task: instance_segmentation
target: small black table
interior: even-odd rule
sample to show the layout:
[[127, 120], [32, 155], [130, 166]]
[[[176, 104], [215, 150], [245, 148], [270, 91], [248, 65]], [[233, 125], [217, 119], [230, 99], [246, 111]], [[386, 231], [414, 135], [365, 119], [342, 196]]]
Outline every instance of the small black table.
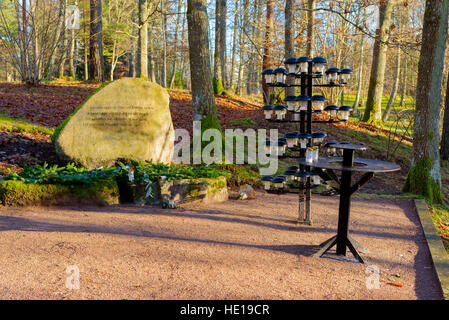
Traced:
[[[310, 163], [306, 162], [304, 157], [298, 160], [299, 164], [304, 166], [313, 167], [322, 178], [335, 180], [340, 186], [339, 191], [340, 196], [338, 226], [337, 235], [327, 240], [321, 244], [321, 249], [313, 256], [320, 257], [337, 244], [336, 251], [337, 255], [346, 255], [346, 248], [348, 248], [359, 262], [364, 262], [359, 253], [367, 250], [356, 241], [349, 236], [348, 229], [350, 210], [351, 196], [365, 184], [373, 178], [375, 173], [391, 172], [400, 170], [400, 166], [394, 163], [369, 159], [354, 158], [354, 151], [359, 150], [367, 150], [365, 146], [343, 143], [345, 144], [333, 144], [332, 147], [343, 150], [343, 157], [321, 157], [318, 161]], [[358, 182], [352, 185], [352, 172], [365, 172]], [[340, 180], [333, 170], [342, 171]]]

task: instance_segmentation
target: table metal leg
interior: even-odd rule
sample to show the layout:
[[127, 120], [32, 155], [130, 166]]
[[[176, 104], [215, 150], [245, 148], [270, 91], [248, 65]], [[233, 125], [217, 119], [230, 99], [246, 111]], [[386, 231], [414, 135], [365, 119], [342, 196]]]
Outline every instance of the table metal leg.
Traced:
[[323, 255], [335, 245], [337, 241], [336, 237], [335, 237], [330, 239], [328, 239], [332, 241], [328, 241], [318, 252], [313, 255], [313, 257], [317, 257], [318, 258], [322, 256]]
[[366, 247], [360, 244], [360, 243], [350, 236], [348, 236], [348, 238], [351, 243], [354, 247], [356, 249], [361, 253], [367, 253], [370, 251]]
[[334, 236], [329, 239], [325, 241], [318, 246], [322, 247], [325, 246], [327, 243], [335, 239], [336, 239], [337, 236]]

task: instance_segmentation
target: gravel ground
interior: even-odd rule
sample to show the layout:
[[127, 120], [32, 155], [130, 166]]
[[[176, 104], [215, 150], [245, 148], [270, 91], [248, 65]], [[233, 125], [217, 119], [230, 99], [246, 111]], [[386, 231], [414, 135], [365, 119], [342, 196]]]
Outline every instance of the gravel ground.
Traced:
[[[280, 197], [259, 193], [257, 200], [243, 201], [231, 200], [225, 203], [212, 205], [190, 204], [181, 209], [165, 210], [159, 208], [127, 206], [100, 208], [0, 208], [0, 299], [441, 299], [441, 293], [418, 218], [410, 200], [354, 200], [352, 207], [351, 232], [353, 237], [370, 249], [364, 256], [366, 264], [357, 263], [349, 257], [344, 259], [329, 255], [321, 259], [311, 257], [320, 243], [336, 233], [338, 198], [313, 196], [313, 227], [292, 224], [297, 214], [297, 201], [294, 195]], [[66, 289], [67, 268], [75, 264], [80, 271], [80, 289], [72, 290]], [[366, 282], [377, 267], [380, 272], [380, 289], [367, 289]], [[392, 280], [403, 287], [388, 284]]]

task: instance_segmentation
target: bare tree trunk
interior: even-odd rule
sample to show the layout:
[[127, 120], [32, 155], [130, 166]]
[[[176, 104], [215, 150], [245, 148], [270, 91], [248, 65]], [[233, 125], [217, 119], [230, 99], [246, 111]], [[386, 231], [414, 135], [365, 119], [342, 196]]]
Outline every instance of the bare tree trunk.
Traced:
[[[84, 34], [84, 81], [87, 81], [89, 78], [89, 66], [88, 60], [89, 40], [89, 36], [87, 32], [87, 20], [85, 20], [83, 24]], [[86, 0], [85, 3], [85, 8], [84, 6], [85, 11], [84, 11], [86, 16], [89, 11], [89, 4]]]
[[194, 120], [201, 120], [202, 124], [202, 130], [210, 128], [215, 128], [220, 129], [220, 125], [218, 119], [217, 111], [212, 83], [212, 75], [211, 71], [209, 47], [208, 31], [207, 0], [188, 0], [187, 19], [188, 17], [188, 28], [189, 50], [193, 108], [193, 116]]
[[401, 96], [400, 107], [402, 107], [406, 105], [405, 101], [406, 97], [407, 89], [407, 74], [408, 70], [407, 61], [407, 57], [405, 54], [404, 59], [404, 64], [402, 80], [402, 85]]
[[387, 105], [383, 115], [382, 120], [384, 122], [388, 120], [390, 113], [390, 112], [394, 105], [394, 101], [396, 98], [400, 80], [401, 58], [401, 53], [400, 46], [397, 46], [396, 67], [395, 71], [394, 82], [391, 94]]
[[359, 114], [358, 108], [359, 106], [363, 81], [363, 71], [364, 43], [364, 38], [361, 34], [360, 47], [359, 61], [358, 80], [357, 89], [355, 101], [353, 107], [353, 113], [357, 115]]
[[237, 34], [238, 29], [239, 9], [239, 0], [235, 0], [235, 10], [234, 21], [233, 40], [232, 53], [230, 77], [228, 87], [234, 88], [234, 82], [235, 62], [236, 52], [237, 42], [237, 38], [238, 32]]
[[[58, 77], [60, 78], [64, 78], [65, 67], [67, 48], [67, 34], [64, 22], [62, 22], [61, 29], [62, 46], [60, 49], [61, 59], [59, 64]], [[64, 3], [64, 7], [65, 9], [67, 5], [67, 0], [65, 0]], [[65, 16], [66, 12], [64, 8], [64, 15], [63, 18], [62, 16], [63, 21], [65, 20]]]
[[149, 78], [152, 82], [156, 82], [155, 68], [154, 63], [154, 52], [153, 47], [154, 49], [153, 29], [154, 24], [152, 20], [151, 22], [148, 23], [148, 61], [149, 59], [148, 68]]
[[388, 38], [388, 33], [391, 23], [391, 19], [394, 0], [386, 0], [380, 3], [379, 14], [379, 29], [376, 31], [377, 35], [375, 42], [375, 46], [373, 54], [373, 66], [371, 71], [370, 82], [365, 110], [363, 118], [363, 121], [381, 125], [382, 124], [381, 113], [381, 106], [384, 82], [386, 62], [386, 56], [387, 46], [386, 42]]
[[404, 191], [423, 195], [431, 201], [442, 203], [439, 144], [440, 126], [440, 107], [442, 76], [444, 60], [448, 29], [448, 14], [449, 0], [426, 0], [422, 36], [422, 43], [418, 68], [418, 76], [416, 94], [416, 101], [414, 135], [411, 169], [408, 173]]
[[246, 59], [246, 54], [244, 48], [244, 34], [245, 34], [248, 22], [248, 18], [249, 0], [243, 0], [242, 7], [243, 5], [243, 13], [241, 23], [241, 30], [239, 34], [239, 67], [238, 71], [237, 90], [236, 89], [237, 94], [241, 94], [242, 92], [243, 74], [244, 63]]
[[[295, 15], [294, 4], [294, 0], [286, 0], [285, 9], [285, 28], [284, 32], [285, 36], [285, 58], [295, 57], [294, 36], [295, 38], [295, 23], [294, 19]], [[295, 95], [295, 87], [287, 87], [285, 95], [288, 96]], [[288, 84], [291, 84], [295, 81], [288, 76]]]
[[221, 6], [220, 11], [220, 30], [221, 28], [220, 35], [220, 57], [221, 69], [222, 73], [221, 78], [224, 87], [228, 86], [227, 85], [227, 77], [226, 62], [227, 58], [226, 43], [226, 35], [227, 27], [226, 23], [227, 9], [227, 0], [221, 0], [220, 2]]
[[75, 31], [73, 28], [71, 31], [71, 42], [69, 58], [70, 64], [70, 74], [73, 79], [74, 81], [75, 79], [75, 67], [74, 63], [75, 49]]
[[[273, 34], [274, 24], [273, 16], [274, 8], [274, 0], [267, 0], [266, 21], [266, 30], [264, 42], [264, 48], [262, 66], [263, 69], [267, 69], [271, 67], [272, 63], [271, 54], [271, 50]], [[269, 103], [270, 97], [270, 91], [268, 85], [267, 85], [264, 77], [263, 76], [262, 85], [264, 96], [264, 103]]]
[[214, 60], [214, 70], [213, 75], [214, 81], [214, 92], [217, 94], [222, 94], [224, 91], [224, 84], [223, 79], [225, 79], [225, 61], [226, 39], [226, 0], [216, 0], [216, 10], [215, 15], [216, 19], [215, 24], [215, 37]]
[[104, 73], [103, 42], [102, 17], [102, 0], [90, 0], [90, 53], [89, 74], [92, 79], [99, 82], [104, 82], [105, 78]]
[[308, 16], [307, 29], [307, 39], [306, 56], [311, 57], [313, 57], [313, 53], [314, 33], [314, 19], [315, 15], [314, 12], [316, 4], [316, 0], [308, 0], [308, 13], [307, 18]]
[[447, 83], [446, 94], [444, 110], [443, 126], [441, 144], [441, 156], [443, 160], [449, 160], [449, 71], [447, 80], [448, 79]]
[[148, 0], [139, 0], [138, 13], [138, 21], [139, 21], [138, 25], [139, 29], [138, 43], [137, 73], [137, 77], [144, 77], [148, 78], [148, 27], [147, 22], [148, 14], [147, 10], [148, 6]]
[[132, 15], [132, 23], [133, 21], [132, 30], [132, 42], [130, 55], [129, 62], [129, 74], [128, 72], [129, 77], [136, 77], [137, 73], [136, 67], [137, 61], [136, 62], [137, 56], [138, 32], [138, 26], [137, 28], [138, 21], [137, 14], [136, 10], [133, 10]]
[[167, 87], [167, 43], [168, 39], [167, 34], [167, 19], [165, 3], [164, 1], [161, 1], [162, 21], [162, 25], [163, 33], [162, 31], [163, 39], [163, 47], [162, 68], [162, 85], [163, 87]]
[[[175, 41], [178, 41], [178, 36], [180, 21], [181, 16], [182, 0], [178, 0], [178, 8], [177, 13], [178, 15], [176, 20], [175, 31], [175, 38], [174, 36]], [[176, 50], [173, 58], [173, 62], [171, 76], [169, 88], [173, 88], [175, 77], [176, 72], [177, 56], [177, 51], [179, 50]], [[178, 47], [178, 45], [175, 46]]]

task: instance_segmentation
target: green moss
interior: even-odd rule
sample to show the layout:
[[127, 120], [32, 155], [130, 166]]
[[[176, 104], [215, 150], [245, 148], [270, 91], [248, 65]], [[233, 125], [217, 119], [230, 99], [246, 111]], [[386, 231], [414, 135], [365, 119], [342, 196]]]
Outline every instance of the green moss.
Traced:
[[52, 204], [76, 203], [85, 200], [94, 203], [103, 205], [110, 204], [117, 204], [119, 195], [118, 187], [115, 180], [109, 180], [99, 183], [95, 183], [88, 185], [67, 185], [45, 184], [29, 184], [19, 181], [3, 181], [0, 185], [0, 203], [7, 206], [54, 205]]
[[217, 117], [209, 114], [204, 118], [201, 121], [201, 133], [203, 134], [205, 130], [213, 128], [219, 130], [222, 134], [222, 131], [221, 126]]
[[233, 126], [241, 128], [252, 128], [256, 125], [255, 121], [251, 118], [236, 118], [238, 119], [234, 119], [229, 122], [230, 125]]
[[82, 107], [88, 100], [98, 92], [112, 82], [105, 82], [97, 89], [80, 105], [64, 120], [62, 124], [55, 129], [54, 132], [51, 137], [53, 143], [55, 143], [55, 142], [57, 138], [69, 121]]
[[25, 120], [19, 120], [8, 117], [0, 114], [0, 130], [8, 132], [16, 132], [23, 133], [21, 132], [32, 133], [40, 133], [48, 135], [52, 135], [54, 132], [50, 129], [43, 126], [36, 125], [30, 123]]
[[213, 79], [213, 85], [214, 93], [219, 95], [223, 95], [228, 97], [232, 97], [231, 96], [224, 88], [222, 80], [214, 78]]
[[422, 195], [428, 200], [435, 203], [443, 203], [443, 198], [439, 182], [433, 180], [433, 179], [430, 175], [430, 171], [432, 168], [432, 161], [428, 158], [423, 158], [413, 167], [409, 170], [403, 191], [404, 192], [409, 192], [414, 194], [418, 194]]
[[222, 169], [230, 171], [227, 177], [226, 177], [228, 185], [233, 186], [240, 186], [246, 184], [256, 187], [261, 185], [261, 178], [259, 173], [251, 168], [241, 165], [233, 164], [223, 165]]

